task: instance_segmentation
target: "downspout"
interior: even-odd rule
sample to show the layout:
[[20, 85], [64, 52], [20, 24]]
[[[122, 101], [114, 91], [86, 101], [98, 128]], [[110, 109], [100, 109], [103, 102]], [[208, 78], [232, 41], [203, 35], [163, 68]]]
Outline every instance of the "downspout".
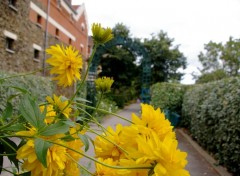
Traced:
[[46, 64], [45, 65], [46, 55], [46, 49], [48, 46], [48, 23], [49, 19], [50, 5], [50, 0], [48, 0], [47, 9], [47, 13], [45, 27], [44, 42], [44, 50], [43, 65], [43, 76], [47, 75], [46, 74], [45, 66]]

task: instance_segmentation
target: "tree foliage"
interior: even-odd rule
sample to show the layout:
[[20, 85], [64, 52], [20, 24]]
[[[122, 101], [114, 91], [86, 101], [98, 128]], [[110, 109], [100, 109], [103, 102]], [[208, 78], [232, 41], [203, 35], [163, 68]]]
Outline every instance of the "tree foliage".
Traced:
[[224, 78], [227, 76], [235, 76], [239, 75], [240, 65], [240, 39], [233, 39], [231, 36], [228, 41], [224, 44], [210, 41], [210, 42], [204, 45], [205, 52], [201, 52], [198, 56], [199, 60], [201, 63], [203, 68], [200, 70], [202, 74], [201, 76], [197, 78], [197, 82], [203, 82], [201, 81], [207, 82]]
[[[131, 39], [136, 45], [141, 45], [145, 48], [148, 53], [151, 60], [152, 65], [151, 69], [152, 77], [152, 84], [159, 82], [167, 82], [180, 81], [183, 74], [178, 71], [179, 68], [186, 68], [186, 59], [183, 54], [179, 50], [178, 46], [174, 46], [173, 43], [174, 40], [168, 37], [167, 34], [162, 31], [156, 35], [152, 35], [152, 38], [143, 40], [136, 38], [132, 39], [129, 28], [121, 23], [118, 23], [113, 29], [114, 36], [120, 36], [126, 40]], [[102, 68], [102, 72], [98, 76], [104, 76], [113, 77], [114, 81], [113, 88], [113, 93], [121, 95], [122, 94], [125, 98], [129, 98], [134, 94], [138, 96], [140, 93], [141, 76], [142, 64], [136, 51], [128, 51], [128, 49], [121, 45], [110, 48], [108, 48], [106, 53], [101, 56], [100, 60], [100, 64]]]
[[181, 68], [185, 69], [186, 67], [186, 57], [179, 50], [179, 45], [175, 46], [173, 45], [174, 39], [169, 38], [165, 32], [161, 31], [156, 35], [152, 35], [152, 39], [145, 39], [144, 41], [144, 45], [148, 51], [150, 55], [151, 60], [152, 64], [152, 83], [161, 82], [163, 82], [180, 81], [183, 75], [183, 73], [178, 72], [179, 68]]
[[[100, 61], [100, 63], [102, 67], [102, 71], [99, 76], [104, 76], [113, 77], [114, 81], [114, 83], [113, 88], [117, 88], [118, 89], [123, 86], [131, 86], [131, 82], [137, 77], [138, 73], [138, 68], [136, 64], [135, 65], [136, 58], [133, 54], [126, 49], [128, 48], [123, 48], [123, 46], [116, 46], [109, 49], [108, 49], [107, 53], [103, 55]], [[128, 28], [122, 24], [117, 24], [113, 29], [113, 34], [116, 36], [120, 36], [124, 38], [130, 38], [130, 32]]]

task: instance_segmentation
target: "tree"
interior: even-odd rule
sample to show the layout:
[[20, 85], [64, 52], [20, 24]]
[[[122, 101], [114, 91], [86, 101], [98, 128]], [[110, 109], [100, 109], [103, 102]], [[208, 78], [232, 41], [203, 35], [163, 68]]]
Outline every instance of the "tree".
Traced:
[[201, 75], [201, 77], [200, 75], [196, 81], [197, 84], [206, 83], [213, 81], [221, 80], [222, 79], [228, 77], [228, 76], [224, 70], [223, 69], [219, 69], [219, 70], [212, 71], [211, 73], [206, 73]]
[[152, 83], [161, 82], [180, 81], [183, 75], [183, 74], [178, 71], [179, 67], [180, 68], [186, 69], [186, 59], [184, 55], [179, 50], [179, 46], [173, 46], [173, 43], [174, 39], [169, 38], [165, 32], [161, 31], [156, 35], [152, 35], [152, 39], [145, 39], [144, 41], [144, 45], [150, 55], [152, 66], [151, 70], [152, 72]]
[[233, 40], [233, 39], [231, 36], [229, 39], [222, 49], [222, 52], [221, 59], [223, 62], [224, 66], [224, 70], [231, 76], [237, 76], [239, 74], [240, 64], [240, 39]]
[[[136, 62], [136, 57], [137, 59], [136, 53], [128, 51], [125, 47], [120, 45], [108, 49], [106, 53], [100, 58], [100, 64], [102, 68], [102, 72], [98, 75], [101, 76], [106, 76], [111, 77], [115, 80], [114, 81], [112, 88], [113, 96], [114, 101], [116, 101], [118, 106], [123, 107], [125, 102], [126, 102], [134, 98], [140, 94], [140, 84], [139, 80], [140, 71], [139, 67], [135, 64]], [[130, 39], [130, 30], [124, 25], [119, 23], [113, 28], [113, 32], [114, 36], [121, 36], [121, 37], [126, 39]]]
[[204, 49], [207, 51], [205, 53], [201, 52], [200, 53], [198, 56], [199, 60], [201, 63], [203, 67], [203, 70], [202, 68], [201, 73], [206, 74], [204, 73], [209, 73], [213, 71], [220, 70], [218, 69], [223, 69], [223, 66], [221, 60], [221, 55], [222, 47], [223, 47], [221, 43], [217, 43], [210, 41], [209, 43], [204, 45]]
[[205, 52], [201, 52], [198, 56], [199, 60], [201, 63], [203, 68], [199, 71], [202, 73], [202, 76], [196, 78], [199, 79], [206, 79], [206, 77], [209, 82], [211, 77], [214, 81], [216, 77], [217, 78], [223, 78], [227, 76], [235, 76], [239, 75], [240, 65], [240, 39], [236, 39], [234, 40], [231, 36], [228, 41], [224, 44], [220, 43], [216, 43], [211, 41], [208, 43], [204, 45]]
[[[113, 87], [118, 89], [123, 86], [129, 86], [131, 85], [131, 81], [135, 79], [138, 74], [138, 69], [136, 63], [135, 65], [136, 57], [133, 52], [132, 53], [122, 46], [115, 46], [117, 47], [110, 48], [107, 52], [107, 53], [103, 55], [100, 61], [100, 63], [102, 67], [102, 71], [99, 76], [108, 76], [113, 77], [114, 81], [115, 82]], [[124, 38], [130, 38], [130, 32], [128, 28], [122, 24], [118, 24], [113, 28], [113, 32], [114, 36], [120, 36]]]

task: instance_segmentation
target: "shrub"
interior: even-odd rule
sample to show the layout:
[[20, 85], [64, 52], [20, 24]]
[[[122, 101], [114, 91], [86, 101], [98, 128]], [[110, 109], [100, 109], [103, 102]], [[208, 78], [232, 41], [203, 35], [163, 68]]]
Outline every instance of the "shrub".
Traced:
[[[162, 110], [168, 111], [168, 113], [165, 115], [168, 116], [166, 115], [171, 113], [169, 112], [175, 113], [176, 113], [181, 116], [182, 103], [183, 97], [186, 87], [186, 86], [180, 84], [172, 83], [155, 83], [151, 88], [151, 103], [155, 108], [159, 108], [158, 107]], [[175, 122], [174, 122], [175, 124], [177, 123]], [[177, 117], [179, 116], [174, 116]]]
[[[12, 98], [11, 100], [14, 106], [14, 108], [19, 101], [19, 98], [20, 92], [29, 91], [34, 98], [38, 101], [42, 102], [46, 100], [45, 99], [47, 95], [51, 95], [53, 92], [53, 85], [49, 78], [31, 75], [22, 77], [20, 76], [11, 78], [6, 81], [2, 80], [0, 83], [0, 111], [4, 111], [7, 101], [10, 101], [9, 96]], [[0, 79], [12, 76], [14, 76], [13, 74], [5, 73], [0, 73]], [[13, 109], [16, 111], [16, 108]]]
[[218, 81], [200, 85], [197, 85], [186, 91], [183, 100], [183, 113], [182, 113], [185, 124], [189, 127], [190, 132], [193, 138], [197, 140], [198, 143], [210, 152], [219, 160], [219, 164], [223, 164], [232, 172], [236, 174], [240, 173], [240, 104], [240, 78], [232, 78], [228, 79], [225, 79]]

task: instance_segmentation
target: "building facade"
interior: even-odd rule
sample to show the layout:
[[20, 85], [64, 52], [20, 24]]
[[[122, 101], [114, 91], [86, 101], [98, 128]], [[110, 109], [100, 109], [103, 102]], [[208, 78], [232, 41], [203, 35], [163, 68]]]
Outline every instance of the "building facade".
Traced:
[[57, 44], [64, 45], [71, 45], [80, 52], [84, 60], [87, 60], [88, 54], [88, 25], [85, 7], [84, 4], [79, 6], [72, 6], [70, 0], [0, 0], [0, 71], [15, 72], [19, 73], [33, 71], [39, 69], [41, 70], [40, 74], [45, 73], [45, 61], [48, 56], [44, 52], [47, 47]]

